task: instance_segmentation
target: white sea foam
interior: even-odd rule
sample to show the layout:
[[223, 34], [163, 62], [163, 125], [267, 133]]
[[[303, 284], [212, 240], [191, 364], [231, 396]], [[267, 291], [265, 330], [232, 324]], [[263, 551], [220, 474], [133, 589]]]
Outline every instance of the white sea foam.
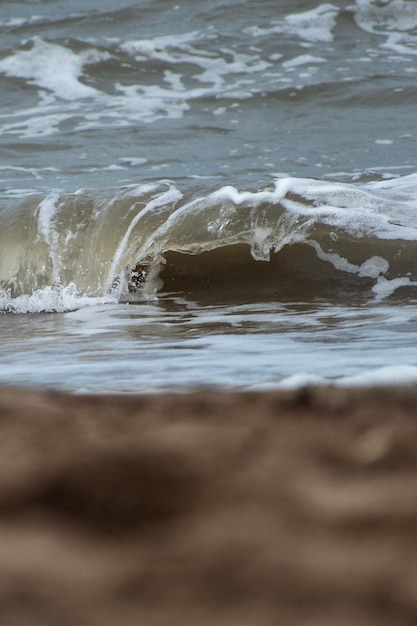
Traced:
[[403, 31], [401, 32], [413, 31], [417, 26], [417, 6], [414, 1], [406, 0], [392, 0], [383, 3], [374, 3], [373, 0], [356, 0], [355, 6], [351, 7], [355, 15], [355, 20], [358, 25], [365, 30], [370, 33], [385, 31]]
[[130, 55], [135, 57], [139, 60], [142, 59], [153, 58], [173, 62], [181, 62], [186, 59], [190, 60], [194, 55], [194, 51], [189, 44], [199, 39], [199, 33], [195, 31], [186, 33], [173, 35], [162, 36], [151, 39], [132, 40], [124, 43], [119, 47]]
[[411, 281], [408, 276], [400, 277], [393, 279], [389, 280], [382, 276], [379, 276], [377, 281], [372, 288], [372, 290], [375, 294], [378, 300], [384, 299], [390, 296], [398, 289], [404, 287], [417, 287], [417, 281]]
[[285, 378], [276, 385], [269, 384], [269, 387], [273, 387], [281, 389], [298, 389], [309, 386], [315, 386], [330, 385], [338, 387], [342, 387], [383, 386], [401, 384], [411, 384], [417, 382], [417, 366], [411, 365], [403, 365], [400, 364], [367, 370], [351, 376], [342, 376], [338, 378], [328, 378], [308, 373], [298, 373]]
[[55, 312], [60, 313], [75, 310], [82, 308], [111, 303], [117, 303], [119, 297], [117, 293], [110, 293], [104, 296], [98, 297], [93, 297], [79, 294], [75, 285], [72, 283], [63, 287], [55, 287], [49, 286], [42, 289], [35, 290], [32, 294], [26, 294], [15, 297], [11, 297], [9, 292], [0, 290], [0, 311], [5, 311], [13, 313], [24, 314], [30, 313], [33, 314], [44, 312]]
[[[190, 108], [186, 97], [178, 97], [177, 92], [171, 89], [163, 89], [155, 85], [145, 86], [136, 85], [124, 87], [116, 83], [115, 87], [116, 95], [108, 95], [96, 90], [89, 95], [95, 96], [91, 108], [85, 103], [81, 116], [77, 101], [67, 101], [60, 104], [59, 108], [54, 104], [40, 102], [36, 109], [23, 109], [1, 116], [0, 135], [16, 135], [26, 139], [30, 138], [45, 137], [60, 132], [63, 123], [72, 121], [74, 132], [80, 132], [91, 130], [107, 129], [111, 127], [123, 128], [139, 121], [151, 123], [163, 117], [168, 118], [178, 118], [183, 116]], [[189, 94], [191, 100], [194, 94]]]
[[314, 42], [329, 42], [333, 41], [332, 31], [336, 23], [336, 18], [339, 10], [336, 6], [326, 3], [320, 5], [316, 8], [305, 12], [286, 16], [285, 21], [289, 27], [289, 33], [297, 35], [304, 40]]
[[215, 53], [202, 49], [201, 45], [191, 45], [191, 42], [198, 41], [200, 34], [196, 32], [173, 36], [159, 37], [152, 40], [133, 40], [121, 44], [120, 49], [139, 61], [156, 60], [175, 65], [186, 64], [197, 67], [192, 76], [195, 80], [208, 86], [201, 89], [195, 88], [185, 90], [181, 73], [165, 72], [164, 77], [166, 82], [172, 86], [173, 90], [177, 95], [182, 93], [184, 98], [191, 99], [218, 92], [221, 88], [223, 96], [235, 94], [240, 82], [235, 82], [230, 86], [225, 84], [224, 76], [237, 75], [247, 76], [253, 73], [262, 72], [272, 64], [261, 59], [259, 53], [253, 52], [249, 54], [239, 53], [232, 49], [222, 48]]
[[107, 99], [109, 108], [104, 115], [86, 116], [86, 122], [80, 124], [79, 129], [83, 130], [102, 127], [112, 123], [118, 126], [129, 124], [131, 119], [140, 120], [146, 122], [153, 122], [161, 117], [176, 118], [182, 117], [190, 107], [187, 101], [188, 98], [192, 99], [193, 95], [182, 96], [175, 90], [154, 85], [147, 86], [143, 85], [133, 85], [125, 86], [116, 82], [115, 87], [117, 93], [121, 95]]
[[[31, 167], [15, 166], [10, 164], [0, 166], [0, 172], [9, 172], [17, 174], [23, 173], [24, 175], [28, 174], [32, 176], [36, 179], [41, 179], [45, 173], [56, 173], [60, 172], [60, 169], [55, 167]], [[14, 190], [8, 190], [7, 193], [12, 194]], [[27, 195], [26, 193], [22, 195]]]
[[417, 380], [417, 366], [409, 365], [405, 365], [397, 364], [366, 371], [352, 376], [343, 377], [335, 383], [340, 386], [348, 387], [353, 386], [382, 386], [398, 384], [404, 384], [415, 383]]
[[57, 210], [58, 194], [55, 193], [42, 200], [37, 209], [36, 212], [38, 219], [38, 232], [44, 239], [47, 244], [52, 247], [55, 247], [57, 242], [57, 233], [52, 222]]
[[109, 54], [93, 49], [89, 49], [77, 54], [63, 46], [45, 41], [39, 37], [35, 37], [30, 48], [21, 50], [0, 60], [0, 71], [8, 76], [26, 79], [30, 84], [34, 84], [53, 93], [60, 98], [70, 101], [88, 97], [95, 96], [99, 93], [96, 89], [83, 83], [79, 79], [82, 75], [84, 66], [89, 64], [96, 63], [109, 58]]
[[294, 374], [285, 378], [277, 384], [272, 382], [268, 384], [268, 388], [289, 389], [298, 389], [309, 386], [314, 386], [330, 384], [326, 378], [313, 374], [300, 372], [301, 373]]
[[0, 26], [2, 27], [13, 28], [18, 27], [29, 24], [33, 24], [44, 20], [45, 19], [41, 16], [34, 15], [29, 18], [16, 17], [12, 17], [3, 19], [0, 19]]
[[374, 278], [378, 278], [382, 275], [387, 273], [389, 269], [389, 264], [387, 260], [383, 258], [377, 256], [373, 256], [363, 262], [359, 268], [358, 272], [359, 276]]
[[[315, 180], [288, 178], [276, 182], [276, 192], [286, 208], [301, 215], [314, 216], [323, 220], [327, 225], [342, 228], [358, 239], [368, 236], [374, 236], [380, 239], [395, 239], [409, 241], [417, 241], [417, 221], [416, 210], [417, 206], [416, 187], [417, 176], [413, 174], [402, 179], [386, 181], [355, 187], [349, 184], [328, 182]], [[291, 194], [295, 194], [313, 203], [313, 206], [293, 200]], [[406, 189], [408, 192], [407, 196], [403, 195]]]
[[245, 32], [254, 36], [262, 36], [266, 34], [282, 34], [296, 36], [305, 41], [310, 42], [333, 42], [333, 36], [332, 31], [336, 24], [336, 20], [339, 10], [336, 6], [328, 3], [324, 3], [311, 10], [299, 13], [287, 15], [281, 20], [266, 28], [256, 26], [247, 28]]
[[50, 107], [45, 108], [42, 113], [42, 107], [34, 112], [31, 110], [22, 110], [6, 117], [17, 120], [0, 125], [0, 135], [5, 134], [16, 135], [25, 139], [39, 137], [45, 137], [59, 132], [61, 124], [73, 117], [72, 111], [67, 113], [59, 113], [55, 110], [51, 111]]
[[294, 58], [289, 60], [282, 63], [282, 66], [287, 69], [289, 68], [291, 69], [302, 65], [317, 64], [325, 63], [328, 61], [321, 57], [317, 57], [312, 55], [304, 54], [305, 55], [300, 55]]
[[417, 26], [417, 6], [415, 2], [407, 0], [392, 0], [383, 4], [375, 4], [370, 0], [357, 0], [355, 6], [349, 7], [353, 10], [355, 21], [360, 28], [369, 33], [380, 35], [385, 37], [385, 42], [380, 44], [381, 47], [390, 49], [400, 54], [417, 54], [417, 37], [414, 32]]

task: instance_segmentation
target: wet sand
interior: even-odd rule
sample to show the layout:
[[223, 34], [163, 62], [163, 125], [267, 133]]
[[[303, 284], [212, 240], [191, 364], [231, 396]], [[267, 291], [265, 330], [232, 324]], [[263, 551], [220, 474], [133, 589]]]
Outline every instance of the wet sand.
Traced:
[[417, 387], [358, 390], [308, 389], [291, 392], [245, 393], [202, 392], [180, 395], [140, 396], [81, 396], [0, 388], [0, 623], [9, 626], [75, 626], [202, 625], [409, 626], [417, 624]]

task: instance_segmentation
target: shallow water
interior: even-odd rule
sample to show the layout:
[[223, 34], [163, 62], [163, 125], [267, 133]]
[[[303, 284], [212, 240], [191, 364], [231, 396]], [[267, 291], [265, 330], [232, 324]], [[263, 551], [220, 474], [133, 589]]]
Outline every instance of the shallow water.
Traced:
[[13, 317], [13, 325], [8, 315], [0, 318], [3, 350], [0, 365], [0, 380], [16, 383], [93, 392], [113, 391], [140, 392], [163, 390], [186, 390], [192, 387], [213, 387], [258, 389], [336, 381], [340, 384], [359, 384], [416, 381], [415, 343], [417, 336], [417, 317], [414, 306], [404, 304], [396, 307], [379, 304], [372, 307], [337, 305], [326, 302], [295, 303], [261, 302], [245, 305], [204, 305], [177, 297], [165, 296], [152, 303], [136, 305], [114, 304], [82, 308], [74, 312]]
[[83, 3], [73, 0], [49, 2], [4, 2], [1, 7], [0, 90], [0, 293], [0, 382], [95, 392], [114, 391], [185, 390], [195, 387], [259, 388], [321, 382], [365, 384], [416, 380], [417, 195], [415, 107], [416, 95], [417, 3], [407, 0], [319, 3], [262, 1], [174, 3], [161, 0]]

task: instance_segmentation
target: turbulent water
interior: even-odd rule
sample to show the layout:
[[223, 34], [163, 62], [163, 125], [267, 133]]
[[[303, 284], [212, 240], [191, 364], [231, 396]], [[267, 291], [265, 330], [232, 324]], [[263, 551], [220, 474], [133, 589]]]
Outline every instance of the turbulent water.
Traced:
[[417, 381], [417, 186], [415, 105], [417, 101], [417, 3], [413, 0], [362, 0], [327, 3], [261, 0], [174, 2], [163, 0], [81, 2], [77, 0], [28, 1], [1, 2], [0, 93], [0, 382], [92, 391], [184, 390], [205, 385], [232, 388], [259, 388], [332, 381], [341, 385]]

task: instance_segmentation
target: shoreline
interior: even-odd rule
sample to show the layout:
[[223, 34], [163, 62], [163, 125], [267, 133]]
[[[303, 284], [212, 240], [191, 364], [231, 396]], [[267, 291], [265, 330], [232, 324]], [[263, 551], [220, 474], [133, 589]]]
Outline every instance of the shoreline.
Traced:
[[61, 392], [0, 387], [0, 568], [1, 585], [0, 614], [3, 623], [18, 626], [63, 624], [83, 626], [207, 624], [260, 626], [274, 624], [335, 626], [412, 625], [417, 620], [417, 594], [415, 544], [417, 518], [417, 386], [367, 388], [314, 387], [288, 391], [243, 392], [203, 391], [177, 394], [143, 395], [74, 395]]

